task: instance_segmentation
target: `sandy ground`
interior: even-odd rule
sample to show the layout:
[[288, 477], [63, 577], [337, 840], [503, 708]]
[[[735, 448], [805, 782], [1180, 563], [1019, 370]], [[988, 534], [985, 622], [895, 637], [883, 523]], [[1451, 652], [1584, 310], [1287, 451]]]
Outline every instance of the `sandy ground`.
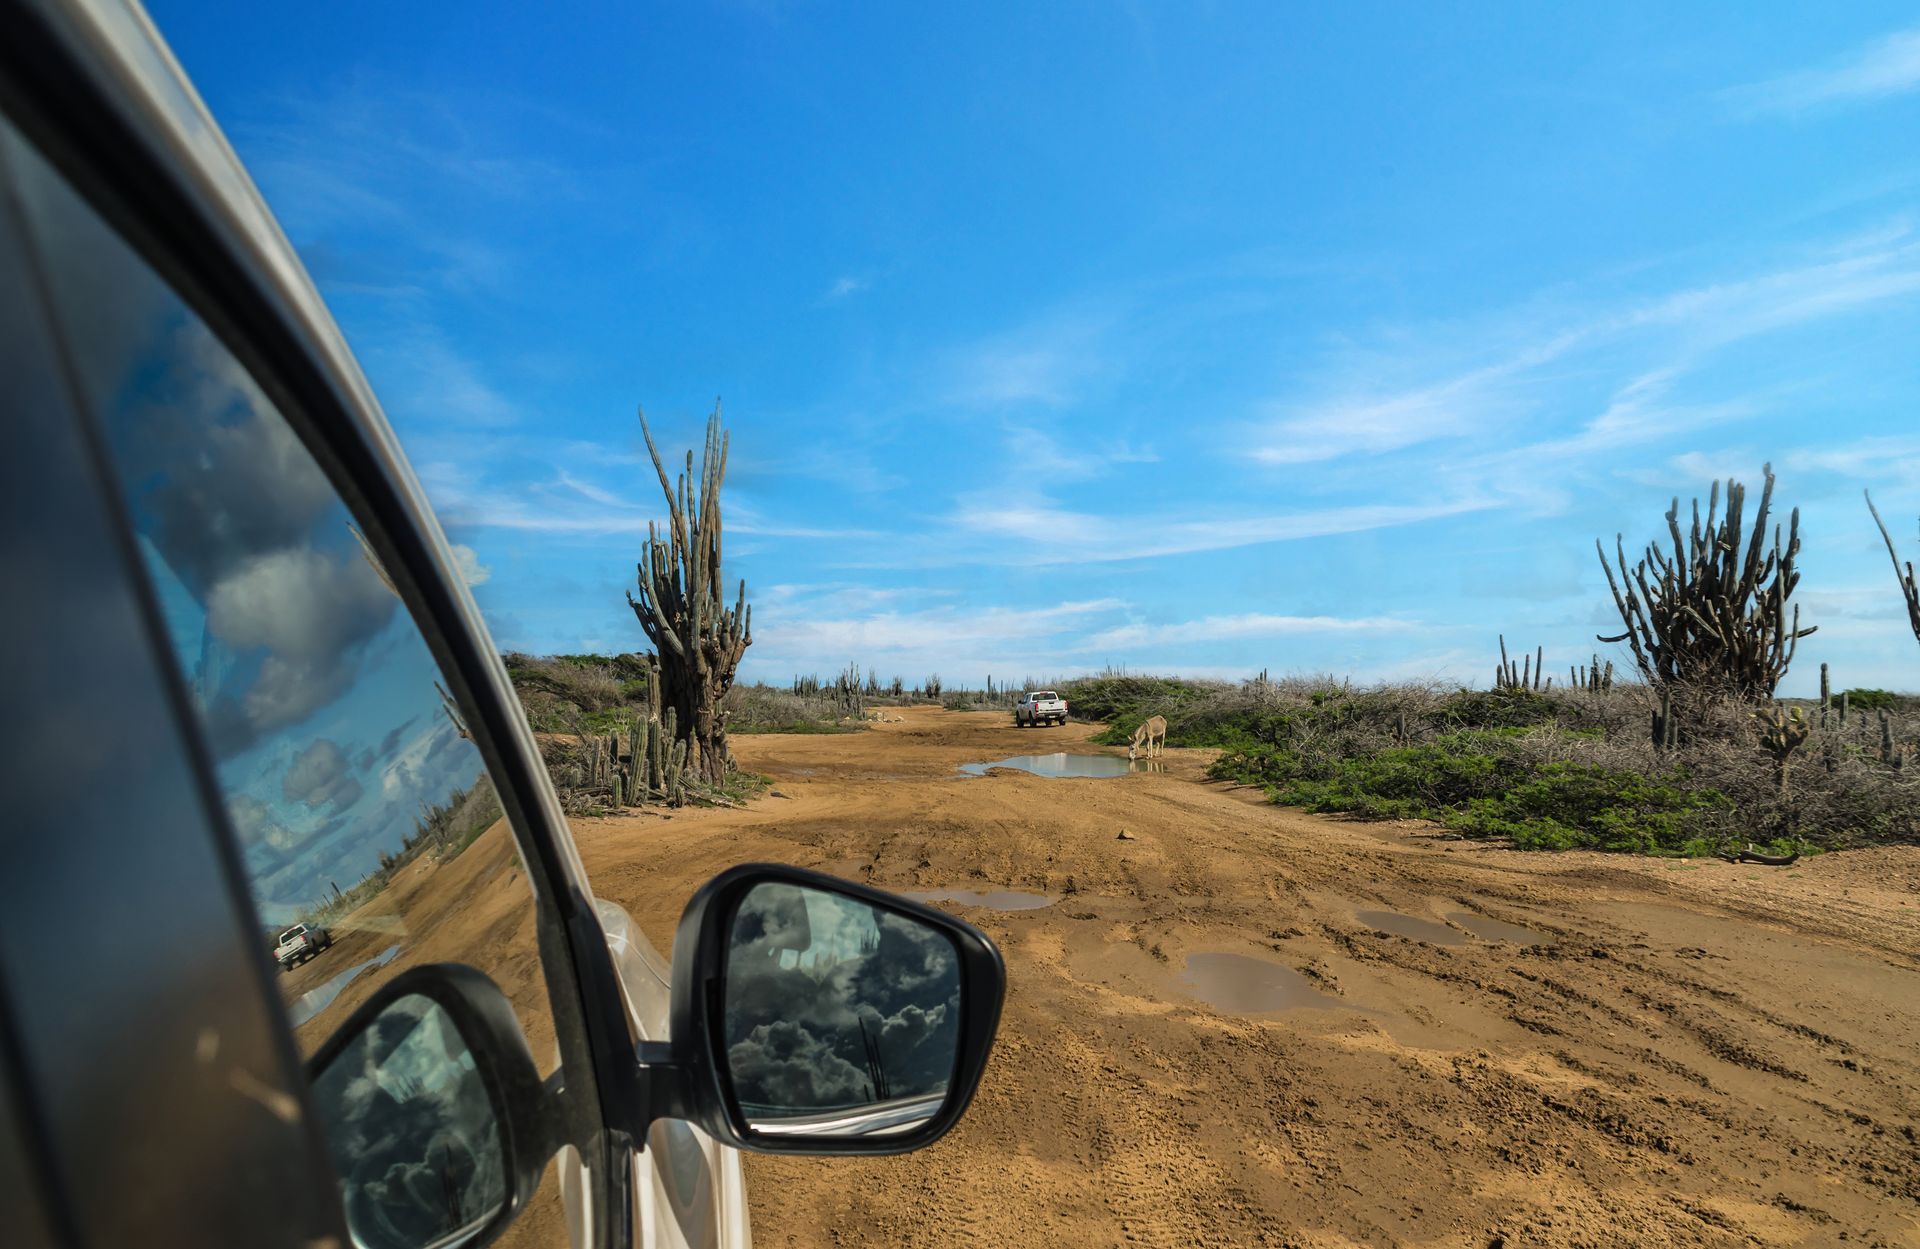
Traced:
[[[958, 763], [1077, 747], [1092, 729], [1017, 730], [1004, 715], [923, 710], [857, 735], [736, 737], [742, 763], [774, 778], [777, 793], [742, 811], [704, 810], [575, 821], [595, 892], [626, 906], [665, 954], [683, 903], [707, 876], [739, 861], [782, 860], [897, 889], [1030, 890], [1056, 899], [1041, 910], [953, 907], [1001, 943], [1011, 988], [996, 1050], [968, 1118], [938, 1146], [897, 1159], [748, 1159], [747, 1175], [758, 1245], [1296, 1245], [1301, 1246], [1920, 1245], [1920, 848], [1821, 856], [1789, 869], [1505, 851], [1444, 839], [1430, 827], [1353, 824], [1274, 808], [1250, 792], [1203, 781], [1207, 752], [1170, 751], [1163, 772], [1096, 780], [956, 776]], [[481, 964], [514, 998], [544, 1067], [553, 1047], [531, 960], [530, 900], [500, 828], [441, 870], [402, 877], [325, 956], [283, 978], [290, 998], [382, 949], [401, 915], [413, 936], [394, 966], [446, 956]], [[1225, 998], [1191, 980], [1190, 955], [1238, 954], [1302, 1005]], [[311, 1045], [352, 1007], [376, 978], [362, 977], [300, 1034]], [[514, 1244], [564, 1241], [555, 1210], [514, 1229]], [[1468, 935], [1489, 918], [1537, 933], [1535, 944]]]
[[[742, 764], [773, 777], [779, 793], [745, 809], [579, 821], [576, 832], [597, 892], [626, 906], [665, 952], [681, 905], [704, 877], [736, 861], [781, 860], [899, 889], [1018, 889], [1055, 896], [1053, 906], [1014, 913], [955, 906], [1002, 945], [1010, 993], [995, 1053], [968, 1118], [940, 1145], [898, 1159], [748, 1159], [756, 1241], [760, 1246], [899, 1245], [1920, 1245], [1920, 848], [1821, 856], [1789, 869], [1505, 851], [1441, 838], [1429, 827], [1354, 824], [1273, 808], [1246, 791], [1203, 782], [1206, 752], [1169, 751], [1166, 772], [1097, 780], [954, 776], [957, 763], [1073, 747], [1092, 729], [1015, 730], [1002, 714], [920, 711], [854, 736], [735, 738]], [[1247, 955], [1299, 971], [1320, 1004], [1259, 1013], [1209, 1006], [1185, 978], [1190, 954]], [[1533, 945], [1468, 937], [1448, 914], [1504, 919], [1547, 938]], [[1423, 941], [1387, 932], [1358, 912], [1394, 912], [1432, 924]]]

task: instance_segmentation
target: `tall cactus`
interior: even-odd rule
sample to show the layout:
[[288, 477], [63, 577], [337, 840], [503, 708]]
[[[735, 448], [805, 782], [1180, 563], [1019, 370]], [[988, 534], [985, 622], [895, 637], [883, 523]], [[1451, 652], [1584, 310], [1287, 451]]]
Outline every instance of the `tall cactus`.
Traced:
[[679, 740], [686, 744], [690, 765], [710, 784], [723, 784], [728, 764], [723, 698], [732, 685], [739, 662], [751, 641], [749, 608], [742, 580], [733, 607], [725, 605], [721, 569], [723, 530], [720, 503], [729, 443], [717, 403], [707, 425], [699, 477], [695, 479], [692, 450], [676, 485], [669, 477], [642, 413], [640, 425], [670, 512], [664, 535], [652, 521], [637, 572], [638, 598], [630, 592], [626, 599], [660, 659], [661, 695], [665, 708], [677, 713]]
[[1503, 635], [1499, 635], [1501, 657], [1495, 676], [1495, 688], [1504, 691], [1525, 691], [1529, 689], [1539, 690], [1544, 677], [1544, 648], [1538, 646], [1533, 656], [1523, 656], [1523, 663], [1516, 665], [1509, 658]]
[[1598, 540], [1596, 547], [1625, 630], [1619, 635], [1599, 637], [1601, 642], [1629, 641], [1638, 668], [1649, 683], [1713, 689], [1749, 698], [1770, 698], [1791, 663], [1798, 640], [1815, 632], [1815, 627], [1800, 628], [1797, 605], [1789, 612], [1789, 600], [1800, 577], [1795, 563], [1800, 547], [1797, 508], [1791, 514], [1784, 547], [1778, 525], [1767, 547], [1767, 524], [1775, 478], [1770, 466], [1764, 467], [1765, 485], [1748, 537], [1743, 536], [1744, 485], [1728, 480], [1725, 518], [1719, 518], [1719, 482], [1714, 483], [1704, 527], [1695, 498], [1690, 532], [1682, 531], [1677, 497], [1665, 517], [1672, 542], [1671, 556], [1655, 542], [1629, 573], [1622, 537], [1616, 536], [1617, 575]]
[[1591, 666], [1586, 665], [1570, 666], [1569, 675], [1570, 681], [1569, 688], [1594, 693], [1606, 693], [1612, 690], [1614, 665], [1610, 659], [1603, 667], [1600, 657], [1596, 654], [1592, 658]]
[[1900, 586], [1916, 640], [1920, 640], [1920, 580], [1917, 580], [1913, 563], [1909, 560], [1903, 566], [1896, 547], [1885, 525], [1867, 493], [1866, 501], [1887, 548]]

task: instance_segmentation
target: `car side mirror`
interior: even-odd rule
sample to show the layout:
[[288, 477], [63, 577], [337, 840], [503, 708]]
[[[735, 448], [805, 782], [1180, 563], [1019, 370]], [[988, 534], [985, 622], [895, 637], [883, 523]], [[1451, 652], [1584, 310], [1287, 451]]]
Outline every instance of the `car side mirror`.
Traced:
[[923, 1147], [947, 1133], [973, 1097], [996, 1031], [1006, 986], [1003, 961], [990, 939], [963, 920], [875, 889], [798, 868], [752, 864], [723, 872], [695, 893], [675, 936], [670, 1041], [641, 1047], [655, 1096], [649, 1117], [686, 1117], [725, 1144], [754, 1151], [821, 1154], [892, 1154]]
[[435, 963], [411, 969], [397, 976], [345, 1021], [308, 1063], [311, 1099], [337, 1175], [348, 1228], [358, 1249], [424, 1249], [428, 1246], [483, 1244], [505, 1226], [532, 1196], [546, 1161], [558, 1146], [549, 1100], [511, 1006], [495, 983], [471, 967]]

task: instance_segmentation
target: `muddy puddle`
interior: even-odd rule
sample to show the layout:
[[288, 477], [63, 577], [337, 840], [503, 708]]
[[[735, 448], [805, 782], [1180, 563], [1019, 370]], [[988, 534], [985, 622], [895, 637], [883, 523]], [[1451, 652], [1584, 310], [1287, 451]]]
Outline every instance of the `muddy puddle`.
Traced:
[[291, 1026], [297, 1027], [316, 1016], [330, 1005], [357, 975], [370, 968], [384, 965], [400, 953], [400, 945], [394, 944], [372, 958], [347, 968], [288, 1004], [289, 1022]]
[[1002, 911], [1017, 911], [1037, 909], [1052, 905], [1056, 899], [1047, 895], [1008, 890], [999, 890], [982, 893], [968, 890], [946, 889], [927, 891], [902, 891], [902, 896], [921, 902], [949, 901], [966, 906], [977, 906]]
[[1521, 926], [1471, 912], [1456, 911], [1446, 913], [1446, 919], [1484, 940], [1509, 942], [1528, 946], [1552, 943], [1552, 937]]
[[1439, 946], [1461, 946], [1467, 943], [1467, 935], [1439, 921], [1422, 919], [1392, 911], [1364, 910], [1355, 912], [1355, 919], [1379, 931]]
[[1108, 777], [1124, 775], [1139, 769], [1122, 756], [1100, 754], [1078, 754], [1062, 752], [1052, 754], [1016, 756], [994, 762], [961, 764], [960, 771], [968, 775], [981, 776], [995, 768], [1017, 769], [1039, 776], [1057, 778], [1084, 777]]
[[1233, 953], [1197, 953], [1189, 956], [1179, 980], [1193, 996], [1219, 1009], [1239, 1013], [1263, 1013], [1302, 1008], [1338, 1008], [1347, 1004], [1321, 991], [1301, 972], [1269, 960]]

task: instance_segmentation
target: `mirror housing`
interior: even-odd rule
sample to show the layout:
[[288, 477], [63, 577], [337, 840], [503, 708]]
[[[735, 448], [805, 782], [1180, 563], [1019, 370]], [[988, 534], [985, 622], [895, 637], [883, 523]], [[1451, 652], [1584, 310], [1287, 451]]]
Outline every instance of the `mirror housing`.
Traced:
[[[949, 1130], [969, 1106], [995, 1037], [1005, 991], [1004, 961], [992, 941], [973, 926], [943, 912], [870, 887], [812, 871], [779, 865], [753, 864], [732, 868], [709, 881], [689, 900], [674, 939], [669, 1042], [642, 1043], [639, 1056], [649, 1100], [642, 1129], [658, 1117], [687, 1119], [724, 1144], [754, 1152], [835, 1155], [904, 1153], [935, 1142]], [[748, 897], [777, 900], [771, 913], [759, 901], [750, 922], [757, 933], [781, 924], [813, 943], [803, 906], [797, 916], [788, 915], [810, 892], [826, 910], [845, 912], [871, 907], [869, 941], [832, 956], [820, 966], [855, 965], [881, 951], [880, 926], [943, 953], [949, 945], [957, 984], [958, 1021], [942, 1028], [943, 1039], [950, 1033], [954, 1052], [942, 1088], [889, 1099], [880, 1040], [858, 1023], [875, 1108], [789, 1119], [749, 1118], [743, 1108], [728, 1043], [728, 972], [741, 940], [735, 921]], [[748, 960], [779, 952], [780, 958], [751, 969], [758, 973], [775, 965], [791, 972], [804, 956], [768, 950], [764, 941], [751, 947]], [[812, 973], [816, 985], [835, 976], [831, 970]], [[880, 1013], [861, 1003], [877, 1024]]]
[[[364, 1003], [329, 1037], [307, 1064], [310, 1093], [318, 1115], [351, 1127], [352, 1110], [329, 1103], [336, 1086], [349, 1087], [366, 1072], [333, 1071], [341, 1061], [383, 1062], [372, 1050], [385, 1044], [388, 1057], [413, 1041], [411, 1029], [391, 1041], [394, 1025], [416, 1029], [428, 1019], [448, 1061], [440, 1065], [449, 1080], [478, 1080], [497, 1141], [501, 1184], [496, 1207], [475, 1226], [460, 1229], [460, 1245], [487, 1244], [516, 1217], [532, 1197], [547, 1162], [560, 1145], [559, 1112], [539, 1073], [514, 1011], [501, 989], [483, 973], [462, 964], [424, 964], [397, 975]], [[329, 1142], [355, 1242], [390, 1249], [411, 1249], [391, 1224], [375, 1234], [355, 1226], [356, 1192], [353, 1169], [366, 1164], [363, 1157], [339, 1154], [353, 1137], [328, 1131]], [[389, 1125], [423, 1094], [414, 1072], [395, 1072], [398, 1097], [378, 1091]], [[465, 1052], [458, 1060], [446, 1054], [444, 1032], [450, 1028]], [[430, 1006], [405, 1001], [423, 998]], [[446, 1145], [435, 1141], [446, 1159]]]

